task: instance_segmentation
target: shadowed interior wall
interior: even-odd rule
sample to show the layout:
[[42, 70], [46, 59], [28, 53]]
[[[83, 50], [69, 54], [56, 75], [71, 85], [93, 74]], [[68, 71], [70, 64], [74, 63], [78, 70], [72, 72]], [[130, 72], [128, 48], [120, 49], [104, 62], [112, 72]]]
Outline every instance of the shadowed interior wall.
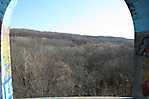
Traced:
[[145, 79], [149, 77], [148, 76], [147, 74], [149, 73], [148, 65], [149, 67], [148, 59], [146, 58], [144, 53], [145, 53], [144, 49], [147, 48], [148, 48], [148, 46], [144, 46], [149, 44], [148, 40], [149, 38], [149, 5], [149, 0], [125, 0], [126, 3], [129, 9], [132, 16], [133, 21], [134, 25], [135, 35], [135, 51], [134, 62], [135, 60], [134, 67], [134, 73], [133, 88], [132, 93], [133, 91], [133, 96], [137, 99], [141, 99], [143, 95], [142, 90], [142, 85], [144, 80], [146, 80], [148, 81], [149, 79]]

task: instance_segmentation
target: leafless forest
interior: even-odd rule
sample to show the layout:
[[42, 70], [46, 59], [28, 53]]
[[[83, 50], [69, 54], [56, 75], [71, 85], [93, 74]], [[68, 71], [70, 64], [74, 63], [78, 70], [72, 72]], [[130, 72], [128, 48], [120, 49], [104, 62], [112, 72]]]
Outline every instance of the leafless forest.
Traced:
[[17, 29], [11, 29], [11, 54], [13, 70], [13, 76], [14, 96], [18, 98], [23, 97], [30, 97], [53, 96], [131, 96], [131, 88], [132, 88], [131, 84], [133, 77], [133, 72], [132, 74], [133, 68], [133, 40], [122, 38], [109, 37], [95, 36], [86, 36], [70, 34], [65, 33], [45, 32], [41, 32], [33, 30]]

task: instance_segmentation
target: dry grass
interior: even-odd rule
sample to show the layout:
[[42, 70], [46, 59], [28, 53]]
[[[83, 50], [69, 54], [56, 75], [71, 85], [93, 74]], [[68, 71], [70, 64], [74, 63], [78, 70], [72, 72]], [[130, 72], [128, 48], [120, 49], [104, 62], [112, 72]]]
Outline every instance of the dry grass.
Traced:
[[13, 76], [14, 94], [16, 98], [23, 97], [30, 97], [53, 96], [110, 96], [131, 96], [131, 82], [133, 75], [132, 76], [133, 60], [133, 46], [121, 44], [103, 43], [93, 44], [95, 43], [90, 43], [71, 46], [73, 45], [73, 41], [58, 39], [39, 38], [23, 37], [18, 36], [16, 37], [11, 37], [11, 49], [13, 72]]

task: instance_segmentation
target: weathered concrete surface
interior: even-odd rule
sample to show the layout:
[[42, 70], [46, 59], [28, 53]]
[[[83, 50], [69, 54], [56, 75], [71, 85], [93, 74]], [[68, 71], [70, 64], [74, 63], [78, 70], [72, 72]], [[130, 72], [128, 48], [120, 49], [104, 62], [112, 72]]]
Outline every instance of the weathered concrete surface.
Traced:
[[24, 99], [133, 99], [133, 97], [44, 97], [42, 98], [21, 98]]
[[144, 1], [140, 0], [125, 0], [125, 1], [127, 4], [130, 11], [132, 15], [133, 20], [135, 29], [135, 32], [139, 32], [140, 33], [149, 31], [149, 9], [148, 11], [149, 8], [148, 3], [149, 5], [149, 0], [142, 0]]
[[[142, 57], [140, 52], [142, 48], [141, 48], [143, 44], [144, 43], [142, 43], [144, 39], [149, 37], [149, 5], [148, 7], [149, 3], [149, 0], [125, 0], [126, 3], [129, 9], [132, 16], [133, 21], [134, 25], [135, 33], [135, 51], [134, 55], [135, 53], [134, 62], [135, 62], [134, 69], [134, 77], [132, 93], [133, 95], [136, 99], [140, 99], [144, 98], [142, 94], [142, 84], [144, 80], [144, 76], [147, 75], [144, 73], [149, 71], [149, 69], [147, 68], [149, 65], [149, 64], [145, 64], [149, 59], [143, 56]], [[149, 43], [148, 41], [147, 43]]]

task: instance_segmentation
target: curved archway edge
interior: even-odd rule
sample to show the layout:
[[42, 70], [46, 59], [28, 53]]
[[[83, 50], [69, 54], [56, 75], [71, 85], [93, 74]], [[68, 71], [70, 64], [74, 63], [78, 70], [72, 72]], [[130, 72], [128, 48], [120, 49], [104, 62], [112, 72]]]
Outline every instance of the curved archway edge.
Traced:
[[[142, 95], [140, 91], [141, 85], [141, 81], [142, 75], [140, 71], [143, 67], [147, 67], [142, 65], [146, 60], [142, 59], [141, 55], [144, 53], [143, 56], [145, 53], [143, 49], [146, 47], [144, 44], [149, 45], [149, 8], [149, 0], [124, 0], [126, 3], [129, 9], [132, 16], [133, 21], [134, 25], [135, 35], [135, 51], [136, 59], [135, 57], [136, 63], [134, 69], [134, 73], [137, 74], [134, 78], [135, 78], [134, 80], [133, 94], [134, 97], [138, 97]], [[10, 52], [9, 35], [9, 31], [6, 31], [1, 33], [1, 68], [2, 76], [1, 74], [2, 81], [2, 85], [3, 99], [13, 99], [12, 79], [11, 72]], [[3, 17], [7, 7], [12, 0], [0, 0], [0, 31], [1, 29]], [[138, 63], [138, 60], [140, 60], [142, 61]], [[6, 34], [7, 32], [7, 36]], [[4, 35], [5, 33], [5, 37]], [[147, 47], [149, 47], [148, 45]], [[141, 56], [141, 60], [140, 58]], [[147, 65], [149, 65], [148, 63]], [[143, 79], [145, 79], [144, 77]], [[148, 78], [147, 80], [149, 80]]]

